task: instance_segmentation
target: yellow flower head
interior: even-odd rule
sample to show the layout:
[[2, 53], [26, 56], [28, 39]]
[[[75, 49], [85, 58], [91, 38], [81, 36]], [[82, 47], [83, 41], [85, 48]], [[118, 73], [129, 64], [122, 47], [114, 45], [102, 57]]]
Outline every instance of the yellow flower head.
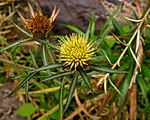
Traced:
[[59, 50], [60, 54], [59, 56], [61, 61], [64, 61], [64, 65], [70, 67], [70, 69], [75, 69], [73, 70], [80, 69], [84, 69], [82, 68], [86, 65], [89, 65], [89, 61], [94, 57], [95, 51], [96, 49], [94, 47], [93, 43], [92, 43], [88, 41], [88, 37], [84, 34], [71, 34], [73, 35], [62, 37], [64, 38], [61, 38]]
[[39, 6], [38, 7], [38, 12], [36, 13], [34, 13], [34, 11], [30, 3], [28, 1], [28, 5], [31, 13], [31, 18], [27, 19], [26, 19], [18, 12], [19, 15], [25, 24], [25, 28], [26, 28], [34, 35], [32, 36], [37, 36], [37, 38], [39, 34], [40, 36], [44, 37], [48, 36], [53, 26], [52, 24], [57, 16], [59, 12], [59, 10], [56, 11], [56, 6], [54, 9], [52, 13], [50, 18], [49, 18], [46, 16], [44, 16]]

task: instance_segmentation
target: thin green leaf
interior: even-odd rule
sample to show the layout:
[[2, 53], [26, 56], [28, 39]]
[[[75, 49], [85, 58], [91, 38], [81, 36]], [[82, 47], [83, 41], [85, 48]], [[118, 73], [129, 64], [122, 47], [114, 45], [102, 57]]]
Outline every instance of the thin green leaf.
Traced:
[[33, 62], [36, 68], [38, 68], [38, 66], [33, 53], [31, 49], [29, 49], [29, 52], [31, 56]]
[[64, 65], [62, 64], [52, 64], [50, 65], [44, 66], [35, 70], [37, 72], [48, 69], [56, 68], [61, 67]]
[[139, 85], [143, 95], [146, 102], [147, 104], [148, 102], [148, 93], [149, 89], [145, 80], [139, 75], [137, 77], [137, 81]]
[[90, 23], [90, 39], [92, 39], [93, 41], [94, 37], [95, 25], [95, 14], [96, 13], [92, 12], [92, 15]]
[[23, 39], [25, 40], [20, 40], [13, 43], [1, 49], [0, 52], [2, 52], [10, 48], [20, 44], [30, 40], [32, 39]]
[[15, 93], [25, 84], [38, 72], [33, 72], [33, 73], [29, 75], [16, 87], [12, 92], [7, 95], [7, 97], [9, 97], [13, 95]]
[[144, 75], [150, 79], [150, 70], [146, 65], [142, 64], [141, 66], [142, 72]]
[[29, 98], [29, 93], [28, 95], [29, 87], [29, 82], [27, 80], [25, 90], [25, 101], [28, 102]]
[[73, 72], [71, 71], [66, 71], [68, 72], [64, 72], [52, 75], [42, 80], [42, 82], [45, 82], [46, 81], [55, 79], [61, 77], [73, 74]]
[[67, 99], [67, 103], [66, 104], [64, 112], [65, 111], [66, 111], [70, 104], [72, 97], [73, 96], [76, 85], [78, 77], [78, 73], [76, 71], [75, 76], [70, 85], [69, 91]]
[[[48, 62], [46, 54], [46, 45], [44, 44], [42, 44], [42, 52], [41, 50], [42, 54], [42, 59], [44, 66], [48, 65]], [[48, 70], [47, 68], [47, 72], [50, 77], [51, 74], [49, 68]]]
[[118, 74], [127, 73], [127, 71], [124, 71], [112, 69], [108, 68], [95, 66], [91, 66], [91, 69], [98, 71], [100, 71], [110, 73], [114, 73]]
[[134, 69], [133, 66], [133, 62], [132, 60], [131, 65], [129, 69], [129, 71], [125, 78], [122, 89], [121, 88], [121, 93], [123, 97], [121, 98], [120, 103], [120, 110], [121, 110], [124, 104], [126, 95], [128, 90], [128, 88], [130, 84], [131, 79], [133, 74]]
[[111, 16], [110, 15], [110, 19], [112, 20], [112, 23], [116, 31], [119, 35], [124, 35], [124, 32], [121, 25]]
[[80, 73], [82, 77], [90, 91], [94, 91], [92, 89], [92, 86], [89, 79], [87, 75], [84, 71], [80, 71]]
[[59, 120], [63, 120], [63, 101], [64, 87], [65, 81], [65, 77], [63, 77], [62, 80], [60, 89], [59, 102], [59, 114], [60, 112], [59, 116]]
[[75, 32], [79, 34], [82, 33], [83, 33], [80, 29], [72, 25], [67, 24], [63, 23], [59, 24]]
[[[103, 38], [104, 38], [104, 37], [110, 29], [111, 25], [109, 24], [111, 20], [110, 18], [110, 16], [102, 27], [98, 35], [98, 39]], [[117, 12], [118, 12], [121, 7], [122, 6], [118, 6], [115, 11], [111, 14], [111, 17], [114, 17]]]
[[12, 21], [12, 22], [16, 28], [29, 37], [33, 37], [33, 36], [23, 29], [15, 23]]
[[52, 63], [55, 64], [55, 61], [54, 58], [55, 60], [54, 55], [51, 50], [51, 49], [48, 48], [48, 46], [46, 46], [47, 48], [48, 54]]
[[56, 49], [58, 49], [57, 46], [54, 45], [46, 40], [43, 40], [39, 39], [37, 40], [41, 43], [43, 43], [51, 48], [58, 50]]
[[10, 48], [20, 44], [22, 43], [22, 40], [15, 42], [1, 49], [0, 52], [2, 52]]
[[95, 24], [95, 14], [93, 10], [92, 15], [91, 20], [90, 20], [88, 28], [86, 32], [86, 35], [90, 37], [91, 40], [95, 39], [94, 38]]

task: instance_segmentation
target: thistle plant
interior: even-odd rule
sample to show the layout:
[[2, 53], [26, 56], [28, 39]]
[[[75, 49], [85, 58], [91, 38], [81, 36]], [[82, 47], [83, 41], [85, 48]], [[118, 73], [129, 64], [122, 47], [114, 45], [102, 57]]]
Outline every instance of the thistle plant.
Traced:
[[[32, 97], [32, 93], [40, 94], [40, 100], [45, 101], [48, 112], [39, 117], [38, 120], [44, 119], [59, 109], [59, 118], [55, 119], [63, 120], [66, 116], [66, 120], [72, 119], [71, 116], [82, 111], [89, 117], [96, 119], [101, 119], [90, 115], [93, 113], [99, 111], [100, 115], [103, 111], [102, 110], [107, 103], [111, 110], [115, 107], [118, 111], [112, 115], [119, 114], [119, 111], [127, 101], [130, 94], [134, 96], [137, 95], [132, 93], [132, 85], [139, 84], [141, 91], [139, 95], [142, 99], [141, 103], [147, 107], [149, 104], [149, 100], [147, 96], [149, 90], [148, 89], [147, 84], [150, 77], [149, 74], [150, 69], [143, 63], [149, 63], [149, 57], [146, 53], [142, 59], [144, 52], [147, 53], [150, 47], [148, 40], [150, 31], [143, 32], [149, 27], [150, 20], [148, 16], [150, 9], [147, 10], [141, 19], [135, 20], [129, 18], [125, 18], [128, 29], [121, 26], [114, 18], [115, 15], [120, 8], [119, 6], [112, 14], [101, 29], [98, 34], [95, 34], [95, 14], [93, 13], [88, 27], [86, 31], [83, 31], [76, 27], [68, 24], [60, 24], [63, 26], [72, 30], [74, 32], [69, 35], [57, 35], [56, 45], [47, 39], [53, 38], [50, 33], [53, 27], [53, 23], [59, 12], [55, 6], [50, 18], [44, 15], [40, 7], [36, 7], [39, 12], [35, 13], [30, 3], [28, 2], [30, 13], [30, 18], [26, 19], [18, 12], [19, 15], [22, 20], [27, 31], [24, 30], [16, 24], [13, 23], [17, 28], [28, 36], [29, 38], [17, 41], [1, 49], [0, 52], [1, 52], [31, 41], [37, 41], [41, 48], [36, 58], [32, 50], [29, 51], [31, 59], [31, 66], [25, 66], [11, 62], [7, 62], [20, 68], [27, 69], [26, 71], [25, 77], [20, 77], [20, 84], [8, 95], [9, 97], [16, 93], [20, 88], [24, 88], [25, 84], [25, 92], [20, 92], [21, 94], [25, 94], [26, 100]], [[78, 107], [76, 112], [68, 116], [69, 112], [66, 112], [70, 106], [71, 102], [74, 97]], [[54, 100], [52, 96], [44, 93], [55, 92], [59, 89], [59, 100]], [[86, 110], [83, 106], [91, 100], [95, 102], [91, 103], [91, 108]], [[46, 96], [50, 96], [50, 102], [56, 106], [48, 107]], [[143, 44], [144, 39], [148, 43], [144, 49]], [[114, 27], [114, 33], [109, 33], [111, 27]], [[85, 100], [82, 105], [79, 99], [81, 93], [81, 99]], [[37, 89], [41, 89], [39, 91], [31, 88], [37, 85]], [[114, 104], [108, 103], [111, 99]], [[120, 107], [117, 107], [118, 103], [120, 103]], [[144, 99], [141, 94], [141, 92], [144, 95]], [[94, 91], [96, 87], [98, 91]], [[96, 102], [96, 106], [92, 104]], [[148, 34], [147, 37], [143, 35]], [[4, 59], [2, 62], [6, 62]]]

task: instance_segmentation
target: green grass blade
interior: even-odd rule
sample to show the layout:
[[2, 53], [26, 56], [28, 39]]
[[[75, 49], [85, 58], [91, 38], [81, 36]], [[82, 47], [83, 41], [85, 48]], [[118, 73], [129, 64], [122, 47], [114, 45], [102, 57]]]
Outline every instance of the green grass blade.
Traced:
[[94, 91], [92, 89], [92, 86], [89, 79], [87, 75], [84, 71], [80, 71], [80, 73], [82, 77], [90, 91]]
[[90, 23], [90, 39], [92, 39], [93, 41], [94, 37], [95, 25], [95, 14], [96, 13], [92, 12], [92, 15]]
[[29, 37], [33, 37], [33, 36], [23, 29], [15, 23], [12, 21], [12, 22], [16, 28]]
[[29, 49], [29, 52], [31, 56], [33, 62], [36, 68], [38, 68], [38, 66], [33, 53], [31, 49]]
[[123, 30], [121, 25], [111, 16], [110, 17], [110, 18], [114, 27], [116, 32], [120, 35], [124, 35], [124, 30]]
[[83, 33], [80, 29], [72, 25], [67, 24], [63, 23], [59, 24], [62, 25], [62, 26], [67, 28], [79, 34], [82, 33]]
[[134, 69], [133, 65], [133, 61], [132, 60], [131, 65], [129, 69], [129, 71], [125, 78], [122, 89], [121, 88], [121, 93], [123, 97], [121, 98], [120, 103], [120, 110], [121, 110], [124, 104], [126, 96], [130, 83], [133, 73]]
[[64, 65], [62, 64], [52, 64], [50, 65], [44, 66], [40, 68], [36, 69], [36, 73], [37, 72], [44, 70], [55, 68], [62, 67]]
[[48, 65], [48, 63], [46, 53], [46, 45], [44, 44], [42, 44], [42, 51], [41, 49], [42, 55], [42, 59], [44, 66]]
[[68, 72], [64, 72], [52, 75], [42, 80], [42, 82], [45, 82], [46, 81], [55, 79], [61, 77], [73, 74], [73, 72], [71, 71], [66, 71]]
[[66, 104], [64, 112], [65, 111], [66, 111], [70, 104], [72, 97], [73, 96], [76, 85], [78, 77], [78, 73], [76, 71], [75, 76], [70, 85], [69, 91], [67, 99], [67, 103]]
[[[111, 22], [110, 16], [102, 27], [98, 35], [98, 39], [101, 38], [103, 38], [107, 33], [110, 29], [111, 25], [110, 24], [110, 20]], [[116, 13], [120, 10], [121, 6], [118, 6], [115, 11], [111, 14], [111, 17], [115, 16]]]
[[95, 24], [95, 14], [93, 10], [92, 15], [91, 20], [90, 20], [88, 28], [86, 32], [86, 35], [90, 37], [91, 40], [95, 39], [94, 38]]
[[137, 77], [137, 81], [140, 87], [142, 94], [143, 95], [146, 102], [147, 104], [148, 102], [148, 93], [149, 89], [145, 80], [139, 75]]
[[33, 72], [33, 73], [29, 75], [16, 87], [12, 92], [7, 95], [7, 97], [9, 97], [13, 95], [15, 93], [24, 85], [38, 72]]
[[127, 73], [127, 71], [124, 71], [112, 69], [108, 68], [95, 66], [91, 66], [91, 69], [98, 71], [106, 72], [109, 73], [113, 73], [118, 74]]
[[146, 65], [142, 64], [141, 66], [142, 72], [144, 75], [150, 79], [150, 70]]
[[25, 40], [20, 40], [13, 43], [1, 49], [0, 52], [2, 52], [10, 48], [20, 44], [28, 41], [32, 39], [23, 39]]
[[[44, 44], [42, 44], [42, 51], [41, 49], [42, 54], [42, 58], [43, 64], [44, 66], [48, 65], [48, 62], [46, 54], [46, 45]], [[47, 69], [47, 72], [49, 76], [51, 75], [50, 71], [51, 70]]]
[[65, 77], [63, 77], [62, 80], [60, 89], [59, 102], [59, 120], [63, 120], [63, 101], [64, 87], [65, 81]]
[[55, 64], [55, 60], [54, 55], [51, 49], [48, 48], [48, 46], [46, 46], [47, 48], [48, 54], [52, 63]]
[[21, 40], [16, 42], [15, 42], [1, 49], [0, 52], [2, 52], [10, 48], [20, 44], [24, 41]]
[[29, 82], [27, 80], [25, 88], [25, 101], [28, 102], [29, 100], [29, 93], [28, 95], [29, 87]]
[[51, 48], [58, 50], [56, 49], [58, 49], [57, 46], [54, 45], [46, 40], [43, 40], [39, 39], [37, 40], [41, 43], [43, 43]]

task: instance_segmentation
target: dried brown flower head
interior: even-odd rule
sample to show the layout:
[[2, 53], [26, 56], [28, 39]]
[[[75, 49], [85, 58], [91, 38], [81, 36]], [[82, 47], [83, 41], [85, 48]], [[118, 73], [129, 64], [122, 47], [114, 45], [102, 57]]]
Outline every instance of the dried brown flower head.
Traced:
[[39, 12], [35, 13], [30, 3], [28, 2], [29, 9], [31, 14], [31, 18], [27, 19], [24, 18], [20, 13], [19, 11], [18, 13], [19, 15], [25, 24], [25, 28], [26, 28], [32, 33], [33, 37], [43, 38], [47, 38], [45, 37], [49, 36], [49, 34], [53, 26], [54, 25], [52, 25], [57, 16], [59, 12], [59, 10], [56, 11], [56, 7], [54, 7], [53, 11], [50, 18], [49, 18], [46, 16], [44, 16], [39, 6], [38, 7], [38, 11]]

